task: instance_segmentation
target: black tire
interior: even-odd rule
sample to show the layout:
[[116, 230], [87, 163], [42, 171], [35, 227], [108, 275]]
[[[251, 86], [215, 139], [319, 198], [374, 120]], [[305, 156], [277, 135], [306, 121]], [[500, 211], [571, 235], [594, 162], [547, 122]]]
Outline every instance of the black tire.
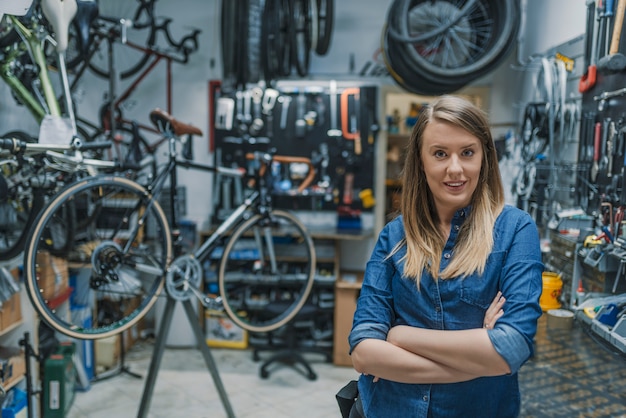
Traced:
[[258, 83], [262, 76], [261, 53], [261, 41], [262, 31], [263, 13], [265, 5], [265, 0], [248, 0], [247, 20], [246, 27], [247, 32], [245, 48], [244, 67], [245, 71], [244, 78], [245, 83]]
[[318, 21], [318, 37], [315, 49], [316, 54], [321, 56], [326, 55], [330, 47], [334, 26], [334, 0], [310, 0], [313, 1], [317, 1]]
[[[294, 215], [282, 210], [275, 210], [268, 214], [252, 216], [235, 229], [223, 251], [218, 272], [218, 283], [225, 311], [237, 325], [251, 332], [268, 332], [279, 328], [292, 320], [302, 307], [310, 294], [315, 277], [316, 255], [312, 240], [305, 227]], [[277, 286], [287, 289], [277, 297], [275, 290]], [[278, 302], [280, 309], [267, 309], [274, 302]], [[274, 257], [269, 257], [273, 250]]]
[[295, 67], [299, 76], [304, 77], [308, 75], [310, 63], [311, 43], [311, 32], [309, 27], [311, 20], [309, 15], [310, 9], [308, 5], [309, 0], [290, 0], [290, 17], [291, 19], [289, 24], [291, 60], [292, 66]]
[[[24, 256], [24, 275], [29, 297], [40, 318], [55, 330], [73, 338], [94, 339], [115, 335], [131, 327], [147, 314], [163, 289], [165, 270], [172, 257], [172, 242], [166, 216], [158, 202], [150, 200], [150, 196], [143, 187], [136, 183], [120, 177], [105, 176], [85, 179], [74, 183], [60, 191], [40, 214], [32, 228]], [[70, 250], [55, 261], [82, 266], [92, 273], [78, 275], [75, 283], [60, 295], [53, 295], [42, 291], [43, 287], [41, 271], [49, 264], [48, 239], [59, 218], [64, 218], [64, 212], [73, 204], [76, 216], [84, 221], [82, 228], [76, 228]], [[56, 309], [59, 305], [69, 300], [79, 309]], [[80, 314], [85, 312], [94, 314], [92, 321], [88, 322]]]
[[[404, 67], [410, 68], [413, 74], [418, 74], [422, 79], [444, 87], [436, 93], [449, 93], [494, 70], [512, 51], [520, 24], [518, 0], [471, 0], [467, 2], [459, 0], [441, 0], [437, 1], [415, 0], [396, 0], [389, 8], [386, 31], [388, 32], [390, 48], [386, 53], [394, 56], [390, 61], [397, 63], [402, 62]], [[421, 91], [419, 86], [413, 86], [412, 90]]]

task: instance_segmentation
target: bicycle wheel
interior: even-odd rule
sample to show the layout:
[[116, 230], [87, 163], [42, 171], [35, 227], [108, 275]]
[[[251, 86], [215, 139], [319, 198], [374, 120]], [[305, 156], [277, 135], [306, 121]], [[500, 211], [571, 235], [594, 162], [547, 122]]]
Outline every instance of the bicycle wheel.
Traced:
[[238, 226], [225, 246], [219, 267], [218, 282], [224, 308], [231, 319], [239, 326], [252, 332], [266, 332], [274, 330], [284, 325], [295, 317], [306, 301], [312, 289], [315, 274], [316, 256], [312, 240], [305, 227], [293, 214], [280, 210], [275, 210], [268, 214], [253, 216]]
[[[130, 19], [132, 25], [126, 28], [126, 37], [129, 43], [138, 45], [141, 49], [119, 43], [113, 46], [113, 59], [115, 70], [122, 79], [130, 77], [138, 73], [147, 63], [152, 55], [146, 49], [155, 46], [156, 38], [154, 6], [156, 0], [114, 1], [99, 1], [99, 16], [116, 19]], [[109, 78], [111, 74], [109, 60], [108, 42], [100, 42], [93, 45], [98, 45], [98, 50], [91, 55], [89, 63], [89, 68], [100, 77]]]
[[[167, 219], [161, 207], [141, 185], [121, 177], [104, 176], [89, 178], [73, 183], [58, 193], [36, 220], [30, 233], [31, 238], [25, 249], [24, 260], [25, 283], [30, 300], [43, 321], [56, 330], [73, 338], [93, 339], [111, 336], [128, 329], [145, 316], [163, 289], [165, 271], [172, 257], [172, 243]], [[67, 236], [62, 230], [68, 213], [74, 211], [78, 220], [72, 235], [71, 247], [64, 253], [52, 257], [49, 248], [59, 236]], [[49, 281], [63, 284], [68, 267], [76, 272], [72, 285], [50, 286]]]

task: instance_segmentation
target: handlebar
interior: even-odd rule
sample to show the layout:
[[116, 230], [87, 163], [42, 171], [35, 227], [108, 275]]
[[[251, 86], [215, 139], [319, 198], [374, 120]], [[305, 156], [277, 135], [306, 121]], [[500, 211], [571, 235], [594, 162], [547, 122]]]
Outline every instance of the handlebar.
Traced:
[[250, 153], [246, 153], [246, 159], [260, 162], [262, 165], [259, 170], [260, 176], [264, 175], [267, 168], [272, 162], [288, 163], [303, 163], [308, 165], [309, 170], [307, 175], [297, 189], [298, 193], [302, 193], [313, 181], [316, 175], [315, 168], [310, 159], [305, 157], [278, 155], [273, 155], [266, 152], [254, 152]]
[[72, 151], [101, 150], [107, 149], [111, 147], [111, 143], [85, 143], [81, 141], [73, 141], [70, 145], [50, 144], [32, 143], [13, 138], [0, 138], [0, 149], [6, 150], [15, 155], [24, 152], [29, 151], [33, 153], [45, 153], [51, 151], [55, 152]]

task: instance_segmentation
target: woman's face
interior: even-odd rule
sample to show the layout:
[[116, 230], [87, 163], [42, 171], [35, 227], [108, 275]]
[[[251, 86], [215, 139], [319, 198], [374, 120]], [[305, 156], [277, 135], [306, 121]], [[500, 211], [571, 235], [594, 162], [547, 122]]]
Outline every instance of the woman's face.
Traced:
[[421, 154], [424, 171], [428, 185], [434, 198], [435, 206], [441, 218], [449, 217], [455, 211], [468, 205], [478, 184], [479, 180], [483, 156], [482, 146], [479, 139], [463, 129], [444, 122], [433, 121], [425, 129], [423, 133]]

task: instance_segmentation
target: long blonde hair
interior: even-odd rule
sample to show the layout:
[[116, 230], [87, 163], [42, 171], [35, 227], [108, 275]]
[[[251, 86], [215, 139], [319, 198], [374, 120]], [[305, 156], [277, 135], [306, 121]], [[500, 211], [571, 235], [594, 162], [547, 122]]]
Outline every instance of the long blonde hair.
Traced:
[[[496, 219], [504, 205], [504, 191], [499, 170], [497, 154], [485, 113], [472, 103], [457, 96], [445, 95], [425, 107], [413, 129], [408, 146], [403, 173], [402, 199], [400, 209], [403, 219], [406, 238], [395, 246], [392, 254], [406, 244], [404, 276], [414, 278], [419, 286], [422, 273], [425, 267], [434, 278], [446, 279], [477, 273], [482, 274], [488, 257], [493, 247], [493, 229]], [[471, 199], [471, 212], [461, 228], [454, 250], [454, 255], [449, 265], [440, 273], [440, 259], [445, 243], [445, 238], [437, 227], [439, 219], [434, 207], [432, 194], [427, 184], [422, 161], [422, 146], [424, 129], [434, 121], [444, 122], [463, 129], [478, 138], [482, 144], [483, 156], [478, 185]]]

